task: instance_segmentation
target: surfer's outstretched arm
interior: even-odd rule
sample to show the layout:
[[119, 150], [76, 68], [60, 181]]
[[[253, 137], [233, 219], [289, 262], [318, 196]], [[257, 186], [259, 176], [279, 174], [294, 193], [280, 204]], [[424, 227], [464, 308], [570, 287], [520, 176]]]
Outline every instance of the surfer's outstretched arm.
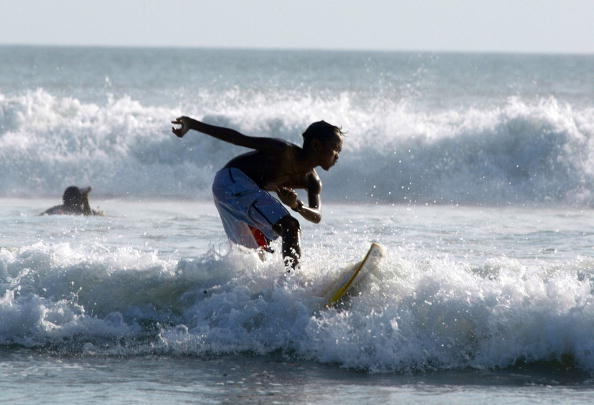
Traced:
[[177, 136], [181, 138], [191, 129], [198, 131], [229, 143], [253, 149], [279, 153], [283, 151], [288, 146], [287, 142], [273, 138], [247, 136], [233, 129], [208, 124], [186, 116], [181, 116], [172, 121], [172, 124], [181, 126], [178, 128], [172, 127], [172, 132]]

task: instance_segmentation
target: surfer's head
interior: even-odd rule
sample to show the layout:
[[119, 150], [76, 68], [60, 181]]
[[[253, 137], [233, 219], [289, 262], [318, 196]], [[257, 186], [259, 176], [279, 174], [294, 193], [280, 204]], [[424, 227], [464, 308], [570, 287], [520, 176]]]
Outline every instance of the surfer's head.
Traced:
[[343, 133], [341, 129], [324, 121], [319, 121], [311, 124], [303, 134], [304, 141], [303, 148], [306, 154], [313, 157], [315, 164], [320, 166], [325, 170], [329, 170], [336, 162], [342, 149], [342, 143]]
[[302, 134], [303, 138], [303, 149], [309, 149], [313, 141], [316, 140], [323, 143], [334, 142], [338, 141], [342, 142], [343, 131], [340, 128], [322, 120], [313, 123], [309, 125], [305, 132]]
[[80, 188], [75, 186], [68, 186], [64, 192], [63, 197], [63, 203], [65, 207], [77, 209], [81, 207], [84, 201], [84, 197], [90, 192], [91, 188], [89, 187], [84, 188]]

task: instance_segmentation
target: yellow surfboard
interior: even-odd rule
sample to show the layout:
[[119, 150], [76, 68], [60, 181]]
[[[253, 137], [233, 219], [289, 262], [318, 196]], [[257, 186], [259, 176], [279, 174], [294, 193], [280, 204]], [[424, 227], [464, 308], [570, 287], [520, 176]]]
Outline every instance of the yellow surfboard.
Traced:
[[349, 271], [340, 275], [342, 276], [328, 289], [325, 295], [327, 298], [326, 306], [330, 307], [339, 302], [354, 284], [370, 271], [372, 267], [372, 263], [376, 263], [379, 258], [383, 257], [383, 248], [379, 243], [373, 242], [362, 261], [356, 265]]

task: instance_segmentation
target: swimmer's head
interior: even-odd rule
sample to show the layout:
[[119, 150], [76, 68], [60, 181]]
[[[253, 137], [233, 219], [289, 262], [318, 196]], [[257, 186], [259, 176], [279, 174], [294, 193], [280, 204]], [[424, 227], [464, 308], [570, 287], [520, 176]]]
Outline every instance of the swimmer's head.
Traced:
[[64, 192], [63, 197], [63, 204], [68, 207], [80, 207], [83, 203], [84, 197], [90, 192], [91, 188], [89, 187], [84, 188], [80, 188], [75, 186], [68, 186]]

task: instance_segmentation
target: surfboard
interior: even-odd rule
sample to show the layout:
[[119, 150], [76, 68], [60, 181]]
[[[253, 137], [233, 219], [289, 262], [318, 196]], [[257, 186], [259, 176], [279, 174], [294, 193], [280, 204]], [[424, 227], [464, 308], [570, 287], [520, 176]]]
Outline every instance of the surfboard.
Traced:
[[331, 307], [335, 305], [343, 299], [347, 292], [372, 271], [377, 269], [378, 261], [384, 256], [384, 249], [379, 243], [373, 242], [362, 261], [358, 263], [346, 272], [341, 273], [339, 278], [329, 287], [324, 295], [326, 299], [326, 306]]

